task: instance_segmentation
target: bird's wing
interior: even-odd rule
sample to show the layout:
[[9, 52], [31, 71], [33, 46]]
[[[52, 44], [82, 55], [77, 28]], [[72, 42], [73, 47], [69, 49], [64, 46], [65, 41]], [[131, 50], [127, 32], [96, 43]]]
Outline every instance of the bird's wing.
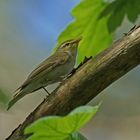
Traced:
[[64, 64], [69, 60], [70, 56], [69, 54], [65, 52], [66, 53], [59, 53], [58, 55], [58, 53], [51, 56], [40, 64], [36, 69], [32, 71], [30, 75], [29, 75], [27, 79], [20, 88], [23, 88], [27, 85], [34, 79], [41, 75], [43, 72], [48, 73], [49, 71], [53, 71], [54, 67], [55, 69], [56, 67]]

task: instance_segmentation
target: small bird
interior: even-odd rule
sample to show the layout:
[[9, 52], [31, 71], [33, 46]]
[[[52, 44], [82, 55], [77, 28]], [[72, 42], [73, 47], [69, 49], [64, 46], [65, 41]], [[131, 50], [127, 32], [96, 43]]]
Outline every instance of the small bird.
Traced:
[[37, 68], [33, 70], [26, 80], [15, 92], [15, 94], [12, 100], [9, 102], [7, 110], [8, 110], [19, 100], [24, 96], [27, 94], [29, 94], [42, 88], [49, 94], [49, 92], [44, 88], [47, 86], [54, 83], [59, 82], [67, 76], [73, 69], [76, 62], [77, 51], [78, 45], [81, 39], [79, 38], [80, 39], [76, 39], [68, 40], [62, 43], [58, 48], [54, 54], [53, 54], [40, 64]]

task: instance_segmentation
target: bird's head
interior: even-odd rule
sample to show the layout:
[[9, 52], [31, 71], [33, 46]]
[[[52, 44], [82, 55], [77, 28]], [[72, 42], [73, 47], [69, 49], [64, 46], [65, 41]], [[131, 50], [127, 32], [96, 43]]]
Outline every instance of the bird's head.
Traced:
[[82, 38], [80, 38], [76, 39], [68, 40], [62, 43], [58, 48], [59, 51], [72, 51], [77, 50], [78, 45], [81, 39]]

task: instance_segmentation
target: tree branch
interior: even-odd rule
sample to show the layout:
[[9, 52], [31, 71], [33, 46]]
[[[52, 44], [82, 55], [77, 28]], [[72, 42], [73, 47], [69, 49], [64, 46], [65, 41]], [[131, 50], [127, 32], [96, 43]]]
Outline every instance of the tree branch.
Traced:
[[134, 29], [123, 37], [114, 43], [111, 47], [107, 49], [103, 52], [98, 55], [94, 58], [89, 60], [85, 63], [79, 68], [78, 68], [74, 74], [63, 82], [52, 94], [49, 98], [44, 100], [26, 119], [18, 128], [13, 131], [11, 135], [6, 139], [9, 140], [25, 140], [27, 136], [24, 135], [24, 129], [30, 124], [42, 117], [50, 115], [64, 115], [68, 113], [73, 109], [78, 106], [87, 104], [90, 100], [91, 100], [103, 90], [119, 78], [135, 67], [140, 64], [140, 28], [136, 28], [138, 29]]

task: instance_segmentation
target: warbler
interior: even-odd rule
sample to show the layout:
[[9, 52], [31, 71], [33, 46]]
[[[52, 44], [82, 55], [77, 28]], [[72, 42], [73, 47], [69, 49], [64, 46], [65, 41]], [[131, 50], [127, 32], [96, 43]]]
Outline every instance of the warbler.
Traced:
[[73, 69], [76, 62], [77, 51], [78, 45], [81, 39], [81, 38], [77, 39], [68, 40], [62, 43], [55, 52], [54, 54], [53, 54], [45, 60], [35, 69], [30, 74], [25, 81], [15, 92], [16, 93], [11, 101], [9, 102], [7, 110], [8, 110], [19, 100], [24, 96], [38, 90], [42, 88], [48, 93], [48, 91], [44, 88], [47, 86], [54, 83], [59, 82], [70, 73]]

